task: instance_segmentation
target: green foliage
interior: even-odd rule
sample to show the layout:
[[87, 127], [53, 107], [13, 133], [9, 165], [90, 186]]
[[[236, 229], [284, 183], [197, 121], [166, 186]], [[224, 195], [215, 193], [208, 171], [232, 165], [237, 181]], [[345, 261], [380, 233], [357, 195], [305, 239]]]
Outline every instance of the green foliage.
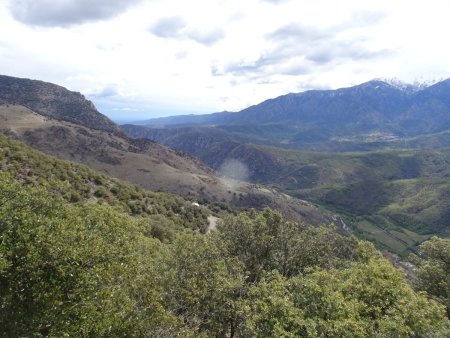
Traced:
[[259, 337], [277, 336], [282, 337], [424, 337], [444, 336], [448, 329], [448, 321], [443, 320], [443, 307], [428, 299], [423, 294], [415, 293], [405, 281], [401, 273], [387, 261], [375, 256], [367, 262], [353, 263], [350, 267], [336, 270], [314, 270], [305, 275], [286, 279], [276, 272], [263, 279], [256, 285], [250, 287], [246, 310], [248, 318], [245, 327], [246, 336]]
[[297, 286], [301, 292], [298, 305], [307, 309], [307, 317], [318, 318], [317, 322], [319, 333], [323, 324], [332, 324], [324, 328], [325, 332], [329, 331], [328, 335], [341, 331], [340, 335], [351, 336], [351, 332], [359, 333], [360, 337], [377, 336], [400, 337], [405, 336], [424, 337], [433, 332], [438, 332], [448, 327], [448, 322], [442, 321], [443, 308], [423, 295], [415, 293], [405, 281], [403, 275], [384, 259], [374, 258], [365, 263], [355, 263], [349, 268], [337, 271], [319, 271], [308, 276]]
[[61, 336], [112, 336], [141, 335], [154, 331], [158, 325], [171, 325], [177, 321], [160, 305], [155, 280], [142, 262], [159, 250], [159, 242], [143, 236], [139, 222], [108, 207], [89, 205], [82, 208], [63, 204], [63, 200], [55, 199], [43, 190], [14, 183], [8, 176], [0, 175], [0, 199], [2, 206], [0, 213], [1, 242], [0, 249], [1, 256], [0, 295], [1, 299], [0, 318], [1, 335], [11, 337], [28, 335]]
[[256, 285], [250, 286], [244, 308], [247, 319], [243, 327], [243, 336], [250, 337], [296, 337], [300, 336], [305, 337], [310, 336], [307, 328], [304, 324], [304, 311], [300, 308], [296, 307], [292, 299], [289, 289], [290, 281], [284, 278], [279, 273], [276, 272], [263, 279]]
[[416, 275], [415, 285], [417, 289], [425, 291], [434, 298], [446, 306], [447, 310], [447, 315], [450, 319], [450, 239], [441, 239], [433, 236], [431, 239], [423, 243], [420, 247], [420, 257], [416, 256], [410, 257], [417, 266], [415, 271]]
[[100, 198], [102, 197], [106, 197], [108, 194], [107, 190], [103, 187], [101, 187], [97, 189], [94, 193], [95, 196]]
[[178, 237], [176, 241], [169, 247], [170, 253], [163, 260], [163, 264], [159, 265], [165, 270], [161, 272], [166, 287], [164, 300], [170, 312], [183, 317], [185, 325], [189, 328], [195, 328], [201, 332], [208, 332], [208, 336], [225, 336], [228, 329], [232, 330], [238, 325], [239, 311], [239, 296], [243, 286], [243, 279], [242, 264], [235, 260], [226, 260], [212, 241], [204, 236], [196, 234], [187, 234]]
[[44, 187], [55, 195], [60, 196], [72, 203], [83, 203], [98, 199], [100, 203], [106, 202], [120, 210], [130, 214], [143, 216], [154, 215], [162, 215], [171, 220], [181, 228], [188, 228], [205, 232], [207, 225], [207, 216], [210, 212], [205, 206], [199, 207], [194, 206], [189, 202], [178, 196], [165, 193], [150, 192], [131, 184], [125, 183], [94, 171], [85, 166], [62, 160], [43, 154], [19, 142], [10, 139], [0, 134], [0, 168], [4, 171], [10, 172], [17, 180], [38, 186]]
[[338, 234], [334, 227], [302, 227], [295, 223], [285, 221], [279, 213], [267, 209], [261, 213], [253, 211], [235, 216], [228, 217], [218, 226], [219, 232], [217, 236], [218, 246], [222, 247], [224, 255], [235, 257], [245, 264], [250, 280], [257, 280], [263, 271], [271, 271], [275, 269], [285, 276], [291, 276], [302, 272], [308, 267], [321, 267], [328, 268], [340, 266], [346, 262], [357, 259], [357, 240], [353, 237], [346, 237]]

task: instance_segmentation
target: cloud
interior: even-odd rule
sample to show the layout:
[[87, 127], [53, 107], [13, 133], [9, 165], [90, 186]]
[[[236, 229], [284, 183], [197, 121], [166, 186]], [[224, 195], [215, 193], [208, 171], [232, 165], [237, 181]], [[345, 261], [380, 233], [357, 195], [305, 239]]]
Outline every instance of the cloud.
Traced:
[[364, 47], [362, 43], [357, 42], [348, 42], [334, 41], [329, 43], [327, 47], [322, 46], [319, 48], [313, 50], [306, 55], [306, 59], [311, 61], [319, 65], [324, 65], [336, 61], [341, 62], [347, 60], [357, 61], [358, 60], [367, 60], [390, 56], [395, 52], [389, 49], [371, 50]]
[[212, 74], [216, 76], [227, 74], [231, 74], [235, 76], [244, 76], [254, 78], [258, 83], [262, 80], [267, 81], [267, 76], [278, 75], [288, 75], [295, 76], [308, 74], [314, 70], [311, 64], [308, 60], [305, 61], [303, 57], [296, 59], [288, 60], [285, 62], [278, 62], [284, 57], [275, 53], [273, 55], [262, 57], [253, 62], [243, 63], [230, 63], [224, 68], [223, 72], [218, 71], [218, 69], [213, 69]]
[[205, 45], [210, 46], [216, 43], [220, 40], [224, 38], [225, 34], [223, 30], [221, 29], [214, 29], [216, 30], [208, 31], [204, 31], [194, 30], [187, 33], [187, 37], [201, 44]]
[[343, 23], [326, 27], [312, 27], [296, 22], [286, 24], [265, 35], [267, 48], [257, 59], [250, 61], [240, 61], [227, 63], [220, 72], [217, 67], [212, 70], [212, 74], [218, 76], [228, 74], [261, 80], [267, 76], [278, 75], [299, 76], [317, 72], [330, 65], [363, 60], [369, 60], [392, 55], [394, 51], [387, 49], [371, 49], [367, 47], [369, 39], [364, 37], [344, 38], [349, 30], [356, 29], [368, 25], [378, 24], [386, 15], [381, 12], [359, 12]]
[[291, 23], [286, 25], [279, 28], [266, 36], [271, 40], [276, 41], [296, 40], [294, 41], [299, 42], [303, 42], [303, 43], [330, 38], [332, 35], [332, 33], [326, 30], [322, 30], [310, 27], [297, 23]]
[[179, 17], [169, 17], [165, 18], [160, 18], [149, 30], [150, 32], [159, 37], [164, 38], [180, 38], [182, 34], [181, 31], [185, 28], [186, 24], [183, 18]]
[[305, 63], [293, 64], [282, 68], [277, 72], [280, 73], [278, 74], [295, 76], [308, 74], [312, 71], [312, 67], [306, 63], [304, 62]]
[[323, 44], [333, 39], [333, 34], [329, 31], [314, 28], [297, 23], [291, 23], [280, 27], [274, 31], [266, 35], [269, 47], [258, 59], [251, 61], [241, 61], [228, 63], [221, 72], [216, 69], [213, 70], [213, 75], [222, 75], [228, 73], [238, 76], [247, 76], [252, 74], [258, 78], [276, 74], [287, 75], [301, 75], [309, 73], [312, 69], [310, 62], [311, 60], [304, 57], [309, 53], [313, 56], [313, 52]]
[[346, 26], [349, 27], [358, 27], [374, 25], [379, 23], [388, 16], [385, 12], [377, 11], [360, 11], [355, 13], [354, 13], [349, 21], [347, 21]]
[[149, 31], [156, 36], [161, 38], [184, 39], [192, 40], [196, 42], [207, 46], [211, 46], [226, 36], [222, 29], [203, 30], [192, 28], [187, 28], [187, 25], [185, 21], [182, 17], [168, 17], [159, 19], [154, 25], [150, 27]]
[[266, 2], [274, 4], [278, 4], [281, 3], [288, 1], [286, 0], [261, 0], [262, 2]]
[[372, 50], [365, 47], [363, 41], [344, 41], [327, 39], [326, 42], [315, 45], [306, 45], [302, 44], [294, 45], [284, 43], [255, 60], [250, 62], [232, 62], [227, 64], [221, 72], [217, 66], [213, 67], [211, 71], [212, 75], [217, 76], [227, 74], [231, 74], [235, 76], [252, 76], [259, 79], [276, 74], [294, 76], [309, 74], [319, 70], [317, 68], [349, 61], [370, 60], [389, 56], [395, 53], [393, 50], [386, 49], [376, 50]]
[[13, 0], [10, 5], [11, 12], [16, 20], [29, 25], [40, 26], [55, 26], [66, 27], [87, 22], [101, 20], [110, 18], [120, 14], [128, 8], [138, 3], [143, 0], [98, 0], [94, 1], [88, 0]]

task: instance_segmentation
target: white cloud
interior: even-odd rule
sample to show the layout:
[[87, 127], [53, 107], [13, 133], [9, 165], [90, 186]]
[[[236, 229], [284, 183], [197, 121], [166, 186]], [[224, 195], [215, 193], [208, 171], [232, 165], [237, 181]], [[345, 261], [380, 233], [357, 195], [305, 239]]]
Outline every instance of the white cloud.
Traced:
[[107, 113], [116, 117], [123, 112], [145, 118], [144, 114], [165, 115], [187, 112], [208, 112], [239, 109], [277, 95], [316, 88], [334, 88], [351, 85], [381, 77], [398, 77], [404, 81], [450, 77], [450, 48], [445, 44], [450, 25], [447, 15], [450, 11], [450, 2], [443, 0], [435, 0], [431, 5], [420, 1], [400, 1], [319, 0], [315, 1], [225, 0], [123, 0], [119, 1], [57, 0], [12, 0], [0, 3], [0, 73], [14, 76], [35, 78], [57, 83], [86, 94]]

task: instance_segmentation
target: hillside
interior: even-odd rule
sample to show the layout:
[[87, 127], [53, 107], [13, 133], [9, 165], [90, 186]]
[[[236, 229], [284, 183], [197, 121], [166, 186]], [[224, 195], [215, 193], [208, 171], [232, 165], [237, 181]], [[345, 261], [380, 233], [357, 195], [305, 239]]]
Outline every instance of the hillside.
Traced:
[[[163, 144], [188, 152], [200, 158], [215, 169], [220, 170], [222, 163], [235, 159], [246, 165], [249, 170], [248, 176], [251, 181], [279, 189], [289, 195], [321, 205], [344, 217], [345, 222], [361, 237], [372, 240], [380, 246], [400, 254], [405, 254], [433, 234], [449, 236], [450, 222], [449, 214], [450, 206], [448, 196], [450, 189], [449, 176], [450, 150], [444, 149], [389, 150], [382, 151], [353, 153], [338, 153], [308, 152], [237, 142], [225, 137], [194, 137], [189, 137], [189, 142], [182, 142], [188, 131], [163, 139]], [[150, 131], [145, 127], [133, 126], [122, 126], [127, 133], [140, 128], [143, 134]], [[198, 139], [207, 141], [202, 143]], [[192, 145], [196, 145], [194, 152]]]
[[267, 181], [289, 194], [321, 204], [339, 212], [353, 229], [363, 237], [373, 240], [395, 252], [400, 253], [408, 248], [416, 245], [432, 234], [450, 235], [449, 201], [448, 197], [450, 190], [449, 171], [450, 151], [446, 149], [438, 150], [390, 151], [361, 153], [327, 154], [280, 150], [279, 148], [263, 148], [265, 152], [275, 157], [279, 165], [278, 174], [269, 178]]
[[[219, 214], [223, 219], [214, 231], [204, 235], [204, 218], [211, 210], [206, 206], [198, 207], [176, 196], [147, 191], [106, 176], [80, 165], [50, 157], [0, 135], [0, 239], [0, 335], [7, 337], [41, 336], [150, 337], [213, 337], [217, 336], [260, 337], [286, 335], [328, 336], [337, 332], [342, 336], [400, 336], [445, 336], [450, 328], [446, 313], [448, 298], [442, 297], [442, 290], [433, 286], [433, 299], [409, 285], [402, 274], [376, 251], [371, 244], [337, 233], [333, 227], [307, 227], [284, 220], [281, 215], [269, 210], [260, 213], [253, 211], [232, 215], [223, 210]], [[420, 269], [418, 290], [428, 290], [431, 284], [427, 277], [427, 263], [440, 264], [439, 255], [450, 243], [436, 238], [424, 245], [424, 253], [434, 250], [439, 256], [419, 257]]]
[[173, 236], [173, 232], [186, 228], [198, 231], [205, 232], [208, 225], [207, 218], [210, 215], [220, 216], [222, 211], [228, 208], [224, 205], [207, 205], [197, 206], [177, 195], [160, 192], [145, 190], [136, 185], [125, 182], [98, 172], [86, 166], [47, 155], [33, 149], [20, 142], [8, 138], [0, 134], [0, 172], [9, 173], [17, 181], [24, 185], [36, 186], [44, 188], [54, 196], [60, 197], [69, 203], [78, 205], [93, 204], [108, 205], [129, 215], [147, 217], [161, 223], [155, 226], [162, 235]]
[[70, 91], [63, 87], [50, 83], [41, 81], [5, 76], [0, 74], [0, 105], [20, 105], [43, 116], [50, 117], [59, 120], [71, 122], [93, 129], [103, 130], [114, 134], [123, 136], [118, 127], [110, 120], [105, 116], [99, 113], [92, 102], [85, 99], [83, 95], [77, 92]]
[[99, 129], [93, 129], [74, 123], [42, 116], [20, 105], [5, 104], [0, 106], [0, 114], [1, 128], [3, 132], [27, 143], [35, 148], [64, 159], [80, 162], [120, 178], [139, 183], [146, 188], [175, 192], [186, 195], [191, 194], [195, 196], [219, 196], [226, 187], [214, 176], [213, 171], [194, 158], [186, 156], [150, 141], [137, 141], [120, 135], [116, 135]]
[[[24, 142], [36, 149], [60, 158], [85, 164], [92, 168], [152, 190], [170, 192], [192, 199], [211, 202], [226, 203], [238, 208], [259, 208], [270, 207], [280, 211], [289, 219], [317, 225], [327, 223], [341, 223], [333, 213], [324, 212], [311, 204], [280, 193], [273, 189], [269, 189], [245, 182], [226, 179], [217, 175], [212, 169], [196, 158], [160, 145], [152, 141], [127, 137], [123, 132], [114, 132], [88, 127], [103, 119], [109, 122], [114, 129], [118, 127], [94, 109], [87, 115], [83, 113], [84, 106], [93, 104], [86, 102], [80, 106], [80, 114], [84, 116], [84, 123], [72, 122], [72, 117], [66, 118], [66, 110], [43, 114], [32, 110], [26, 106], [33, 96], [42, 86], [50, 90], [56, 89], [56, 93], [46, 95], [54, 98], [53, 106], [63, 110], [63, 104], [58, 101], [69, 102], [71, 107], [77, 107], [77, 102], [81, 95], [67, 91], [61, 87], [30, 80], [18, 79], [17, 90], [26, 90], [30, 87], [37, 86], [31, 93], [15, 94], [15, 99], [0, 105], [0, 131], [4, 134]], [[8, 78], [10, 85], [13, 86], [15, 78]], [[40, 95], [33, 99], [39, 103]], [[3, 100], [7, 100], [8, 95], [3, 94]], [[58, 119], [49, 116], [58, 115]], [[69, 111], [70, 115], [76, 111]], [[71, 101], [74, 96], [76, 101]]]

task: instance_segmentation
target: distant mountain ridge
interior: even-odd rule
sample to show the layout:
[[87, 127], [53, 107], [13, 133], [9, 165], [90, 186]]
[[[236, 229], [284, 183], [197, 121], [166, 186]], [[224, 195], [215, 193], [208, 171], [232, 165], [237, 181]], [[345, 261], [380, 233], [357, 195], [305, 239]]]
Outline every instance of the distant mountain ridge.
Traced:
[[153, 126], [196, 125], [230, 125], [263, 124], [295, 124], [300, 129], [306, 131], [320, 127], [325, 128], [330, 135], [353, 134], [368, 132], [374, 130], [383, 130], [406, 136], [442, 131], [450, 127], [450, 78], [425, 88], [409, 85], [400, 86], [380, 80], [373, 80], [356, 86], [334, 90], [313, 90], [300, 93], [292, 93], [268, 100], [235, 113], [226, 112], [203, 115], [190, 115], [153, 119], [139, 122], [139, 125]]

